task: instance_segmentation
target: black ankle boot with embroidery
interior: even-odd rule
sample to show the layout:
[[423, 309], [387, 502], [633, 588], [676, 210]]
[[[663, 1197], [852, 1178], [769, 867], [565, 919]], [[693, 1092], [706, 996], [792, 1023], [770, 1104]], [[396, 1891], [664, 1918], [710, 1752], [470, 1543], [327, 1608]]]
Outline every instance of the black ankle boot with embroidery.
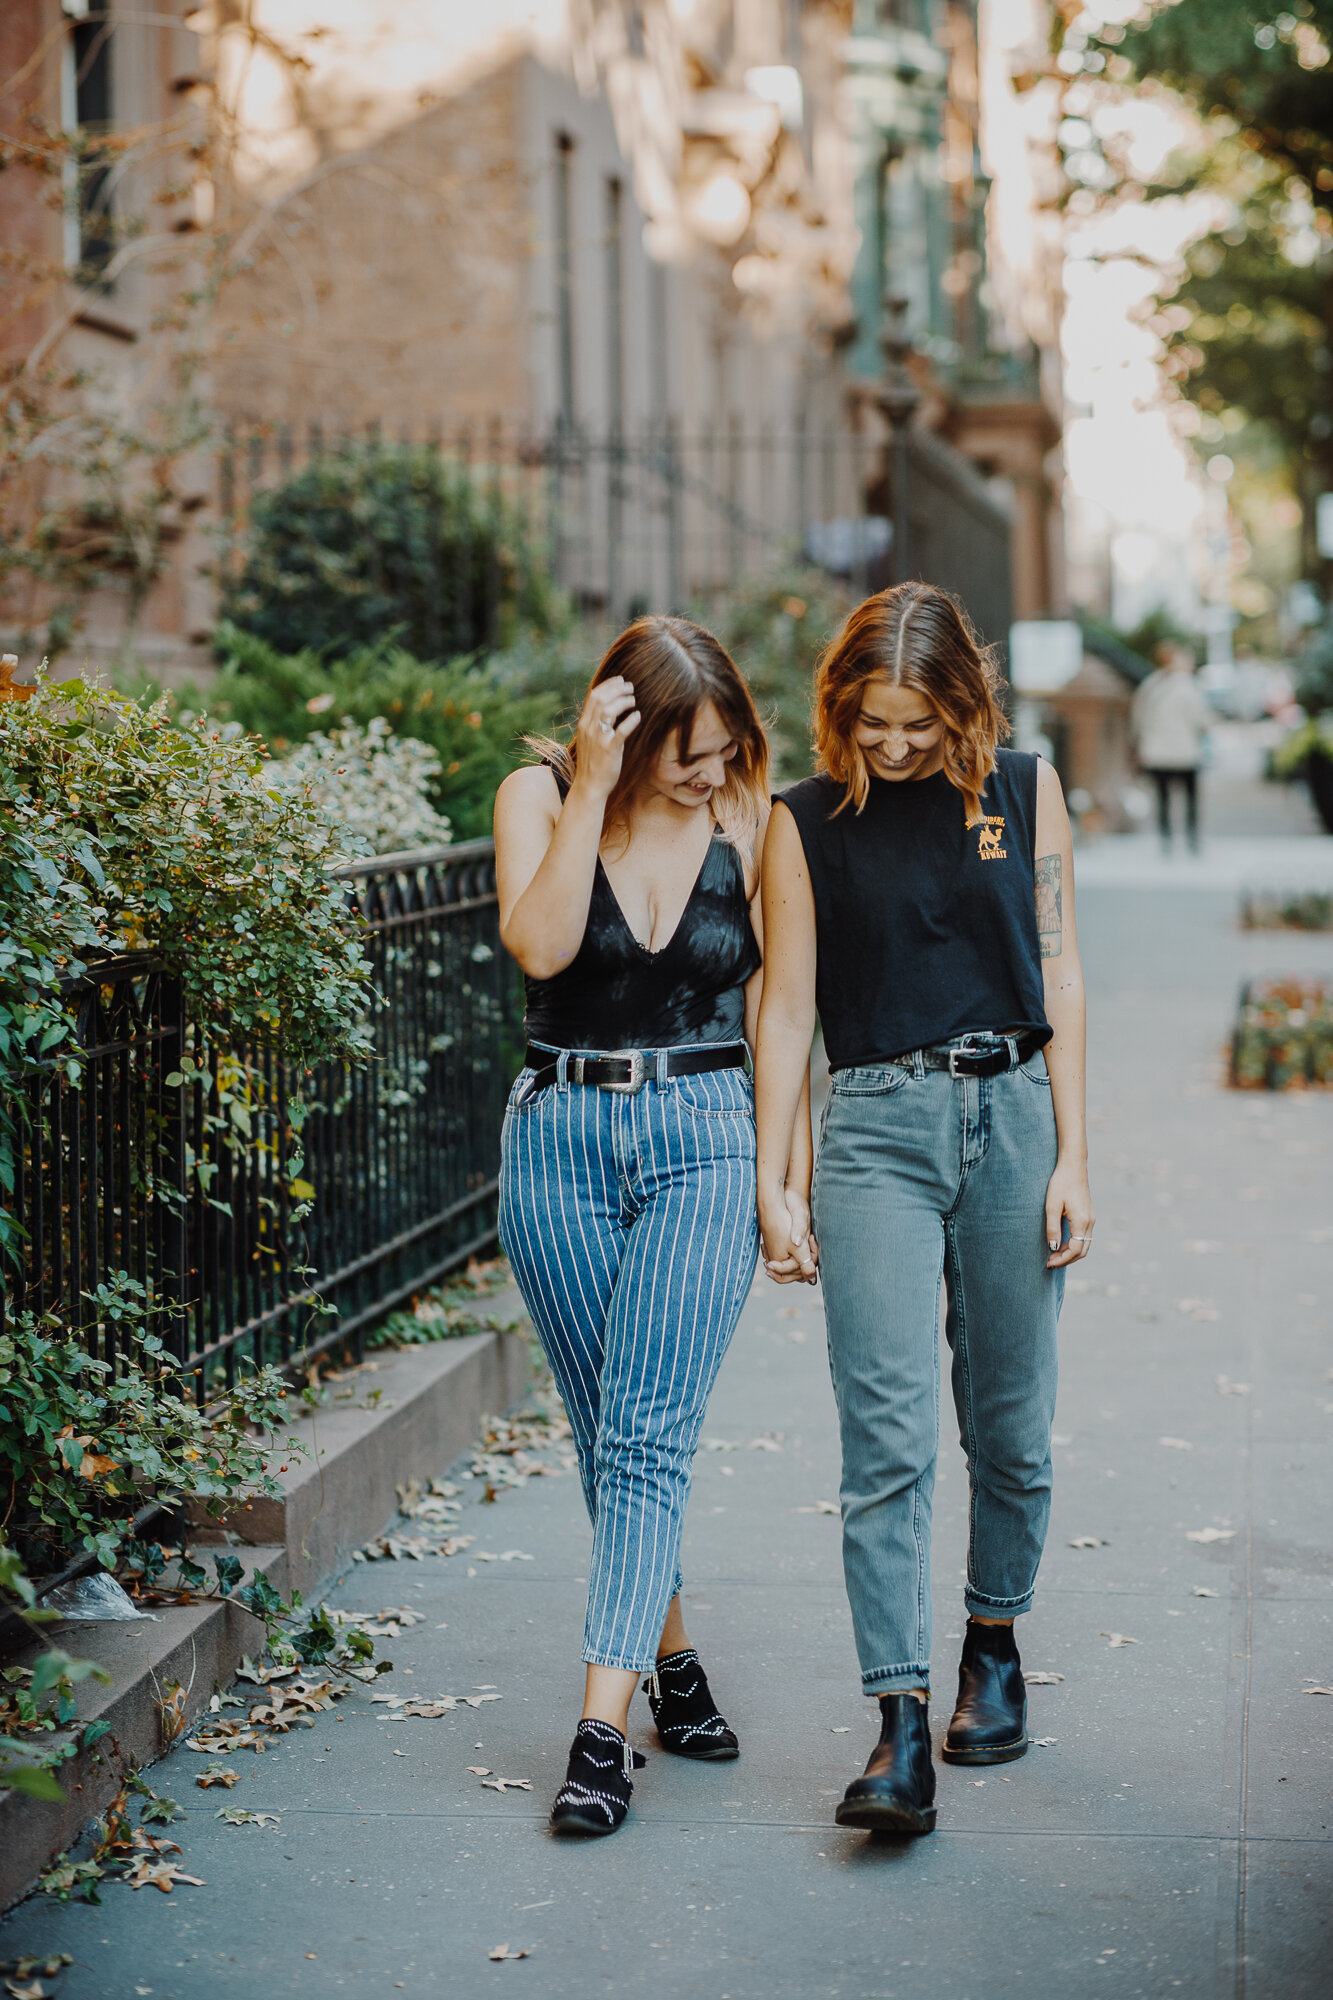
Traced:
[[566, 1777], [555, 1798], [550, 1818], [552, 1830], [564, 1835], [603, 1836], [615, 1831], [624, 1822], [633, 1788], [630, 1773], [647, 1762], [640, 1753], [631, 1750], [625, 1737], [612, 1725], [586, 1717], [579, 1722], [570, 1753]]
[[735, 1759], [739, 1753], [738, 1740], [717, 1709], [696, 1651], [692, 1647], [661, 1658], [644, 1684], [662, 1747], [675, 1754], [703, 1762]]

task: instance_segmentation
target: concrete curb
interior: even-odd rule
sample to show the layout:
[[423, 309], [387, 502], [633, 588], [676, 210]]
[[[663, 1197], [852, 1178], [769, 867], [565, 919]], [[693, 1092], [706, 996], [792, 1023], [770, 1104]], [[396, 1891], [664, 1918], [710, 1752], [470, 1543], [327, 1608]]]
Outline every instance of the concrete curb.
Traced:
[[[157, 1621], [67, 1621], [51, 1628], [17, 1660], [27, 1665], [53, 1644], [77, 1657], [92, 1657], [113, 1676], [110, 1686], [91, 1679], [77, 1685], [78, 1728], [102, 1719], [112, 1727], [99, 1743], [61, 1766], [58, 1777], [66, 1796], [63, 1802], [40, 1802], [9, 1790], [0, 1794], [0, 1907], [6, 1908], [29, 1890], [48, 1861], [78, 1838], [88, 1821], [106, 1807], [121, 1783], [126, 1765], [150, 1766], [164, 1751], [156, 1703], [170, 1681], [187, 1688], [186, 1719], [191, 1726], [205, 1709], [215, 1689], [228, 1687], [242, 1658], [263, 1639], [255, 1618], [232, 1599], [217, 1599], [157, 1612]], [[286, 1551], [280, 1546], [250, 1550], [243, 1583], [261, 1573], [281, 1594], [289, 1589]]]
[[[397, 1510], [397, 1485], [442, 1474], [476, 1437], [483, 1414], [504, 1411], [522, 1399], [528, 1381], [528, 1346], [522, 1335], [494, 1332], [376, 1355], [372, 1367], [343, 1378], [335, 1393], [351, 1382], [350, 1398], [293, 1421], [288, 1433], [306, 1445], [309, 1456], [292, 1460], [279, 1479], [283, 1497], [248, 1502], [224, 1526], [247, 1546], [245, 1581], [261, 1572], [284, 1597], [297, 1588], [308, 1598], [348, 1567], [355, 1549], [383, 1529]], [[114, 1675], [110, 1686], [89, 1679], [78, 1686], [78, 1726], [104, 1719], [113, 1726], [100, 1743], [61, 1767], [62, 1803], [36, 1801], [14, 1792], [0, 1792], [0, 1912], [29, 1891], [52, 1856], [70, 1846], [113, 1797], [129, 1762], [145, 1769], [164, 1753], [156, 1704], [167, 1680], [188, 1687], [187, 1720], [193, 1724], [215, 1690], [228, 1688], [245, 1653], [254, 1651], [262, 1635], [253, 1617], [231, 1598], [160, 1611], [155, 1622], [69, 1622], [50, 1629], [16, 1661], [26, 1665], [51, 1645], [96, 1661]], [[201, 1545], [224, 1540], [224, 1530], [211, 1523], [191, 1539]], [[499, 1312], [511, 1301], [503, 1294], [492, 1303]]]
[[487, 1333], [411, 1348], [387, 1350], [335, 1387], [349, 1397], [294, 1420], [285, 1434], [305, 1445], [308, 1455], [293, 1459], [278, 1479], [283, 1497], [250, 1501], [225, 1524], [250, 1545], [281, 1545], [288, 1553], [290, 1586], [306, 1593], [347, 1568], [356, 1549], [381, 1530], [397, 1509], [396, 1487], [414, 1476], [422, 1481], [441, 1473], [475, 1439], [482, 1414], [507, 1410], [522, 1397], [528, 1380], [527, 1339], [512, 1333]]

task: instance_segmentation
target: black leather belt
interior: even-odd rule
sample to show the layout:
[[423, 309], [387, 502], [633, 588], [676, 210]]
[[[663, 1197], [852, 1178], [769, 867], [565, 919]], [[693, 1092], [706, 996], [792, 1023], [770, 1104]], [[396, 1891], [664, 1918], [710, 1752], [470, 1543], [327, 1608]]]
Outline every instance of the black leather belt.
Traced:
[[1044, 1038], [1031, 1031], [1003, 1037], [972, 1035], [962, 1037], [958, 1043], [928, 1048], [890, 1058], [890, 1065], [915, 1068], [918, 1056], [926, 1070], [946, 1071], [952, 1077], [988, 1077], [1004, 1073], [1024, 1063], [1044, 1045]]
[[[637, 1093], [658, 1070], [658, 1052], [632, 1050], [593, 1056], [570, 1055], [567, 1065], [567, 1082], [623, 1093]], [[747, 1051], [745, 1044], [724, 1044], [670, 1052], [665, 1060], [667, 1077], [703, 1074], [746, 1065]], [[557, 1081], [559, 1065], [550, 1050], [527, 1046], [524, 1065], [535, 1071], [524, 1101]]]

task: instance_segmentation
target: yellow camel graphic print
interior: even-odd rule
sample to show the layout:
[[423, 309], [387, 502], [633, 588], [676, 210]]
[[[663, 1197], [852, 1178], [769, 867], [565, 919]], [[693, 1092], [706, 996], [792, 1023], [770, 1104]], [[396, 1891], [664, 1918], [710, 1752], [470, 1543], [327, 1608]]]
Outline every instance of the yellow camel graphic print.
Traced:
[[1002, 845], [1005, 823], [1003, 815], [983, 815], [978, 824], [978, 856], [983, 860], [997, 860], [1006, 858], [1008, 852]]

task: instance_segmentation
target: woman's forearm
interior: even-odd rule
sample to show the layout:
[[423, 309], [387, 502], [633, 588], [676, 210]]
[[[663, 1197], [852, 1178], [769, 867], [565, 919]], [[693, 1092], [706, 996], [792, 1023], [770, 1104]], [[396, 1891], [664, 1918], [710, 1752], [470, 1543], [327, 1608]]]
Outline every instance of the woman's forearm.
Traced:
[[812, 1154], [809, 1114], [809, 1057], [814, 1021], [803, 1022], [767, 1001], [760, 1011], [756, 1056], [756, 1114], [758, 1141], [757, 1169], [760, 1203], [779, 1201], [787, 1184], [808, 1195]]
[[1058, 973], [1053, 975], [1048, 966], [1045, 999], [1047, 1016], [1053, 1031], [1045, 1052], [1052, 1093], [1060, 1158], [1085, 1164], [1087, 1155], [1086, 1098], [1086, 1008], [1083, 977], [1076, 955], [1060, 960]]

